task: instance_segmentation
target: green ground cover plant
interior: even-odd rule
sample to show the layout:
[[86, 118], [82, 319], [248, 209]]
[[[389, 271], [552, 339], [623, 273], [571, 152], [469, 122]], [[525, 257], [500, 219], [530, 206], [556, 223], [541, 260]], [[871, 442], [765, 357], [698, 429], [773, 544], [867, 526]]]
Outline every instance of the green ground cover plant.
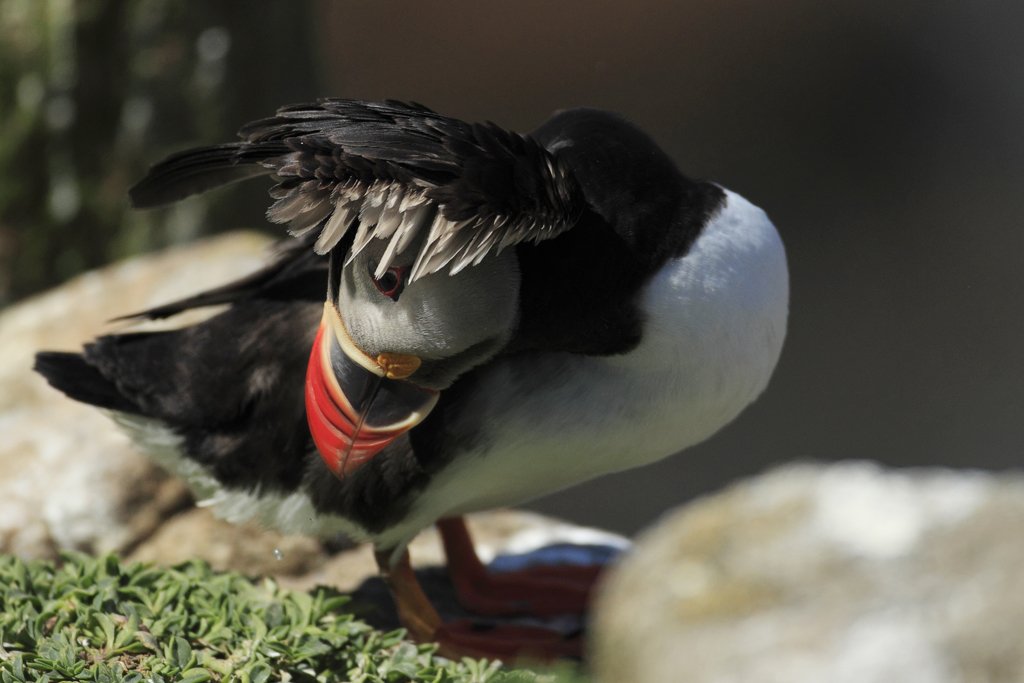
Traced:
[[137, 563], [122, 563], [116, 556], [94, 557], [66, 553], [59, 562], [31, 561], [0, 555], [0, 681], [88, 681], [118, 683], [233, 681], [260, 683], [271, 681], [321, 682], [544, 683], [569, 680], [575, 675], [504, 669], [496, 662], [466, 659], [456, 662], [436, 656], [432, 645], [416, 645], [403, 639], [403, 631], [379, 632], [346, 611], [348, 597], [324, 586], [307, 593], [281, 589], [270, 579], [253, 580], [235, 573], [216, 572], [198, 560], [170, 568]]

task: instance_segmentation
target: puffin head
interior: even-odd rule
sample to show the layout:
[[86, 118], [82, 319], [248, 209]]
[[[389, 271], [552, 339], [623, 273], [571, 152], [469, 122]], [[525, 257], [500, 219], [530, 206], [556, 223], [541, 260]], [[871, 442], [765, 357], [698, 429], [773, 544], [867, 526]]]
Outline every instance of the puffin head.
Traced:
[[413, 277], [418, 239], [400, 254], [388, 256], [388, 241], [373, 238], [362, 249], [346, 258], [341, 245], [331, 252], [330, 281], [321, 324], [310, 357], [306, 381], [307, 416], [314, 441], [327, 466], [338, 476], [346, 477], [427, 416], [443, 391], [468, 370], [494, 357], [505, 346], [515, 330], [518, 314], [519, 273], [515, 250], [508, 249], [452, 274], [446, 269]]
[[418, 358], [418, 366], [406, 379], [417, 386], [437, 390], [445, 389], [467, 370], [490, 359], [507, 343], [515, 328], [518, 308], [519, 272], [514, 250], [509, 249], [453, 274], [444, 270], [412, 278], [413, 262], [417, 251], [415, 244], [393, 259], [385, 269], [379, 269], [387, 244], [384, 240], [374, 239], [344, 266], [337, 284], [336, 307], [342, 322], [356, 348], [370, 358], [413, 357]]

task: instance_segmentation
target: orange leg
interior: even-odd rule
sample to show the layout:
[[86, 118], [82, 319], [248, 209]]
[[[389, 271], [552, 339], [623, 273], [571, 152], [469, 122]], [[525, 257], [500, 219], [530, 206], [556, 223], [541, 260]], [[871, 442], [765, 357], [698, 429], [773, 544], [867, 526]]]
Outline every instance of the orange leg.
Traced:
[[392, 565], [389, 560], [391, 553], [384, 551], [375, 551], [375, 557], [381, 577], [387, 586], [395, 602], [399, 620], [413, 639], [419, 642], [426, 642], [431, 640], [442, 622], [436, 610], [425, 595], [411, 566], [408, 551], [404, 551], [398, 560]]
[[467, 619], [443, 624], [437, 612], [424, 593], [412, 569], [407, 551], [403, 553], [394, 564], [389, 563], [390, 553], [377, 551], [375, 555], [382, 577], [389, 589], [395, 602], [399, 618], [413, 639], [419, 642], [438, 642], [441, 655], [453, 658], [465, 656], [494, 658], [512, 661], [518, 658], [527, 658], [539, 660], [552, 660], [560, 658], [579, 658], [582, 654], [582, 642], [579, 636], [567, 636], [555, 631], [538, 627], [509, 624], [481, 624]]
[[494, 573], [489, 571], [478, 558], [463, 517], [454, 517], [438, 521], [437, 525], [444, 547], [450, 576], [460, 603], [468, 610], [477, 614], [495, 616], [525, 615], [543, 617], [564, 614], [584, 614], [587, 610], [592, 589], [602, 567], [594, 565], [583, 566], [571, 565], [535, 567], [519, 571]]

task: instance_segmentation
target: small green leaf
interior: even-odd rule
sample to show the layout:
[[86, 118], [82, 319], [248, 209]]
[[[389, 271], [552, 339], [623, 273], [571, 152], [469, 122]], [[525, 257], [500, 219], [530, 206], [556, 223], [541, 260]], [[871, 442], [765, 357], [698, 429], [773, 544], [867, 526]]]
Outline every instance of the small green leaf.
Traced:
[[120, 650], [130, 645], [135, 642], [139, 626], [139, 617], [137, 611], [133, 609], [127, 609], [128, 614], [127, 621], [119, 627], [115, 636], [112, 649]]
[[192, 649], [188, 641], [180, 636], [175, 636], [174, 641], [173, 659], [175, 663], [179, 668], [184, 669], [188, 667], [192, 664]]
[[322, 612], [327, 613], [337, 612], [345, 605], [351, 602], [351, 598], [343, 595], [335, 595], [324, 599], [321, 605]]
[[179, 680], [182, 683], [203, 683], [212, 679], [212, 675], [208, 670], [200, 668], [192, 668], [182, 672], [181, 677]]
[[98, 628], [97, 635], [103, 644], [103, 647], [109, 650], [114, 648], [114, 644], [116, 636], [116, 626], [110, 616], [101, 612], [93, 614], [93, 618]]

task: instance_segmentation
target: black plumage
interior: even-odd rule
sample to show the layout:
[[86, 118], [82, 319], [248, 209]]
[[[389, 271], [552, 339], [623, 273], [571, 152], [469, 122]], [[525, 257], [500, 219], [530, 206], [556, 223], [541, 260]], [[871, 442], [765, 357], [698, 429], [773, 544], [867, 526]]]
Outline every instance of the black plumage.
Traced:
[[[274, 174], [279, 181], [270, 192], [276, 201], [267, 212], [273, 222], [288, 223], [293, 234], [319, 233], [315, 251], [327, 254], [355, 222], [363, 228], [356, 245], [363, 245], [372, 236], [410, 242], [422, 232], [430, 231], [413, 272], [412, 280], [450, 265], [455, 271], [501, 249], [524, 241], [535, 242], [555, 237], [573, 224], [579, 212], [578, 190], [566, 168], [536, 140], [489, 124], [471, 124], [438, 114], [422, 106], [392, 101], [376, 103], [329, 99], [314, 104], [283, 107], [276, 116], [248, 124], [239, 131], [241, 142], [186, 151], [157, 164], [130, 192], [136, 207], [157, 206], [220, 185], [263, 174]], [[431, 215], [409, 216], [408, 208], [431, 207]], [[390, 212], [393, 220], [380, 219]]]

